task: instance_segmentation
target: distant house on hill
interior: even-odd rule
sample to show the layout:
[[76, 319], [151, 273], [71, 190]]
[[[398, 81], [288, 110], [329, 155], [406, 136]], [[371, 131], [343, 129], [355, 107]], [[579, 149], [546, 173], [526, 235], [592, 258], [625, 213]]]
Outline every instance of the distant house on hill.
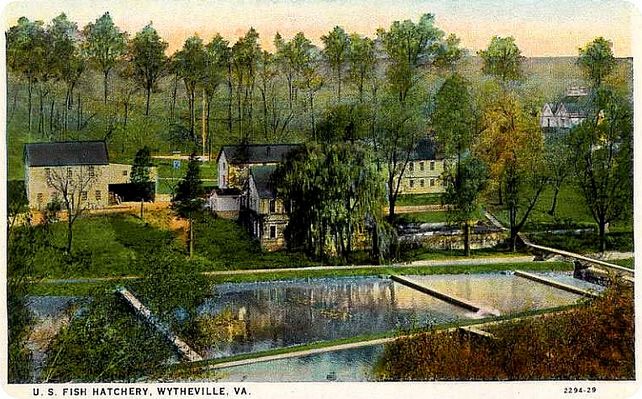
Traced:
[[239, 220], [247, 228], [251, 235], [259, 241], [262, 248], [272, 251], [284, 248], [286, 243], [284, 232], [289, 220], [286, 207], [282, 199], [278, 198], [272, 179], [272, 175], [276, 169], [276, 165], [250, 166], [246, 189], [241, 197], [240, 212]]
[[249, 145], [235, 145], [223, 146], [219, 153], [217, 158], [218, 168], [218, 183], [220, 188], [228, 188], [233, 187], [242, 188], [247, 180], [250, 166], [257, 166], [276, 165], [282, 162], [290, 151], [301, 146], [297, 144], [251, 144]]
[[545, 103], [542, 109], [540, 126], [545, 129], [570, 129], [582, 122], [587, 117], [588, 101], [588, 89], [573, 87], [568, 89], [565, 95], [557, 102]]
[[[107, 147], [105, 141], [70, 141], [66, 142], [54, 142], [32, 143], [26, 144], [24, 149], [25, 179], [25, 185], [30, 208], [40, 210], [45, 208], [48, 203], [57, 198], [61, 199], [60, 187], [65, 186], [71, 189], [77, 189], [81, 201], [91, 208], [100, 208], [109, 205], [110, 199], [114, 200], [116, 192], [126, 195], [131, 172], [131, 165], [109, 163]], [[155, 167], [150, 169], [150, 180], [155, 182], [156, 176]]]
[[441, 177], [444, 170], [444, 162], [446, 162], [433, 137], [427, 137], [419, 140], [410, 156], [410, 159], [403, 174], [399, 193], [406, 194], [442, 193], [445, 189]]

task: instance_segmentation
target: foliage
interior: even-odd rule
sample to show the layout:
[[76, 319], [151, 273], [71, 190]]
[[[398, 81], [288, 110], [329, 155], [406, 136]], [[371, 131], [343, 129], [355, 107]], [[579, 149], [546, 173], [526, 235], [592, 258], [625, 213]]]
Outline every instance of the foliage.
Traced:
[[460, 74], [452, 74], [445, 81], [437, 93], [435, 99], [435, 110], [432, 116], [432, 126], [436, 133], [437, 138], [447, 156], [457, 156], [458, 162], [464, 152], [468, 151], [472, 145], [475, 133], [476, 123], [473, 99], [470, 92], [470, 84]]
[[373, 227], [381, 221], [381, 203], [383, 192], [380, 178], [367, 148], [360, 144], [337, 143], [320, 146], [305, 146], [289, 155], [284, 164], [277, 169], [275, 178], [279, 194], [286, 202], [291, 204], [290, 221], [286, 230], [288, 245], [293, 248], [303, 248], [309, 253], [318, 257], [325, 257], [332, 255], [343, 257], [351, 252], [358, 237], [358, 231], [363, 228], [364, 221], [369, 221]]
[[160, 334], [136, 317], [126, 303], [116, 296], [112, 289], [108, 291], [95, 293], [92, 300], [80, 314], [75, 316], [70, 324], [62, 329], [49, 348], [45, 367], [43, 374], [47, 382], [98, 382], [135, 381], [139, 378], [149, 375], [163, 367], [174, 355], [171, 347]]
[[181, 217], [190, 217], [192, 213], [201, 209], [203, 202], [202, 198], [200, 198], [203, 193], [202, 181], [200, 177], [200, 162], [194, 152], [190, 156], [187, 170], [183, 179], [179, 181], [172, 199], [172, 207]]
[[172, 58], [173, 60], [172, 69], [178, 78], [182, 79], [184, 83], [188, 100], [189, 116], [189, 127], [190, 139], [195, 142], [196, 141], [195, 128], [196, 119], [195, 108], [195, 98], [197, 86], [206, 75], [206, 62], [207, 56], [202, 39], [197, 36], [190, 36], [185, 42], [182, 48], [175, 53]]
[[89, 23], [84, 29], [84, 33], [86, 37], [85, 50], [89, 60], [104, 74], [104, 103], [107, 104], [108, 88], [108, 77], [110, 72], [116, 65], [119, 60], [126, 52], [126, 33], [122, 32], [114, 23], [109, 13], [108, 11], [93, 23]]
[[146, 146], [138, 150], [134, 158], [131, 171], [130, 178], [131, 183], [136, 186], [137, 198], [142, 201], [150, 197], [153, 193], [154, 188], [153, 183], [151, 184], [149, 173], [152, 166], [152, 160], [149, 148]]
[[11, 230], [15, 223], [19, 215], [28, 211], [28, 199], [26, 195], [26, 191], [24, 181], [20, 180], [7, 180], [7, 207], [8, 229]]
[[615, 58], [612, 51], [612, 42], [602, 37], [597, 37], [583, 48], [579, 48], [579, 56], [577, 63], [581, 68], [585, 76], [592, 84], [594, 88], [599, 88], [606, 77], [611, 74], [615, 66]]
[[592, 215], [599, 228], [600, 250], [604, 251], [605, 243], [606, 224], [625, 216], [632, 209], [633, 167], [633, 138], [632, 111], [627, 100], [618, 98], [607, 89], [598, 91], [595, 108], [600, 110], [599, 114], [588, 118], [572, 130], [570, 138], [573, 151], [573, 160], [577, 180]]
[[484, 63], [482, 71], [486, 74], [496, 77], [501, 82], [505, 84], [511, 81], [518, 80], [523, 76], [522, 67], [523, 56], [517, 46], [513, 37], [502, 37], [494, 36], [486, 50], [481, 50], [477, 53], [483, 60]]
[[368, 80], [372, 77], [375, 72], [376, 61], [375, 46], [374, 41], [370, 38], [361, 36], [357, 34], [351, 34], [349, 38], [350, 48], [348, 52], [349, 72], [349, 77], [357, 89], [360, 103], [364, 101], [364, 96], [365, 86]]
[[378, 378], [386, 380], [538, 380], [551, 379], [606, 380], [634, 378], [634, 305], [632, 288], [616, 286], [608, 290], [604, 296], [585, 306], [559, 314], [502, 324], [489, 330], [497, 339], [488, 339], [458, 332], [448, 333], [432, 331], [410, 338], [401, 338], [387, 346], [376, 370]]
[[168, 48], [168, 43], [162, 40], [150, 23], [134, 36], [130, 43], [128, 52], [129, 62], [133, 64], [134, 74], [135, 81], [146, 91], [146, 100], [145, 115], [149, 115], [150, 98], [151, 92], [157, 88], [158, 81], [166, 71], [168, 61], [164, 51]]
[[350, 56], [350, 37], [341, 27], [336, 26], [328, 34], [321, 37], [321, 39], [325, 46], [322, 52], [333, 71], [335, 78], [337, 90], [337, 100], [341, 102], [341, 93], [342, 73], [347, 60]]

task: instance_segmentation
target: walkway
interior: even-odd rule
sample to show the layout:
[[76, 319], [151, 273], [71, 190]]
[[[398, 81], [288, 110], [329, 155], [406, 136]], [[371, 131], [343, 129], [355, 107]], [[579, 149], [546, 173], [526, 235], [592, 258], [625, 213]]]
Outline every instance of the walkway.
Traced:
[[[230, 270], [221, 270], [217, 271], [201, 272], [202, 275], [209, 276], [246, 275], [271, 273], [292, 272], [321, 271], [344, 270], [377, 269], [396, 269], [414, 267], [435, 266], [482, 265], [512, 263], [529, 263], [533, 261], [534, 257], [530, 256], [515, 256], [451, 259], [423, 260], [400, 264], [382, 265], [362, 265], [340, 266], [322, 266], [256, 269]], [[44, 279], [40, 282], [53, 284], [68, 283], [88, 283], [138, 279], [143, 276], [135, 275], [130, 275], [126, 276], [100, 277], [83, 277], [64, 279]]]

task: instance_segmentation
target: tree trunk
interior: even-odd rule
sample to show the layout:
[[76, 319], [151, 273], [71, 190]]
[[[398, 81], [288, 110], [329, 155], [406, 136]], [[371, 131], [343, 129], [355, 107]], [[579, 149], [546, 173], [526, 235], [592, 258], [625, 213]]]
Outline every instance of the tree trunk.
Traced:
[[554, 216], [555, 214], [557, 203], [558, 195], [560, 190], [558, 185], [557, 187], [556, 185], [555, 189], [551, 207], [549, 211], [548, 212], [549, 215]]
[[233, 88], [231, 78], [231, 66], [228, 66], [228, 76], [227, 80], [228, 92], [227, 123], [228, 129], [228, 133], [232, 133], [233, 124], [232, 123], [232, 110], [233, 104], [232, 106], [233, 96]]
[[464, 250], [465, 256], [469, 257], [471, 255], [470, 242], [470, 225], [468, 221], [466, 221], [463, 226], [464, 230]]
[[193, 255], [194, 245], [194, 238], [193, 223], [193, 219], [191, 215], [190, 214], [189, 221], [189, 229], [188, 244], [188, 248], [189, 256], [191, 259]]
[[33, 87], [33, 83], [30, 78], [29, 80], [28, 87], [28, 132], [31, 133], [32, 123], [32, 101]]
[[53, 121], [54, 109], [55, 101], [52, 94], [49, 116], [49, 129], [50, 135], [53, 135]]
[[510, 241], [509, 240], [510, 247], [510, 251], [512, 252], [516, 252], [517, 244], [518, 232], [515, 230], [511, 228]]
[[606, 223], [603, 219], [601, 220], [600, 220], [598, 224], [599, 232], [599, 251], [602, 252], [602, 253], [606, 251]]
[[150, 101], [151, 92], [151, 88], [147, 88], [146, 99], [146, 108], [145, 115], [147, 116], [149, 115]]
[[143, 220], [144, 220], [144, 200], [141, 196], [140, 211], [140, 219]]
[[104, 102], [105, 106], [107, 104], [108, 92], [108, 77], [109, 71], [107, 70], [108, 71], [104, 71]]
[[67, 227], [67, 244], [65, 253], [67, 254], [71, 254], [72, 247], [73, 231], [73, 224], [72, 217], [69, 210], [68, 210], [67, 214], [68, 220]]
[[124, 127], [128, 126], [127, 125], [128, 117], [128, 111], [129, 105], [127, 101], [124, 104]]

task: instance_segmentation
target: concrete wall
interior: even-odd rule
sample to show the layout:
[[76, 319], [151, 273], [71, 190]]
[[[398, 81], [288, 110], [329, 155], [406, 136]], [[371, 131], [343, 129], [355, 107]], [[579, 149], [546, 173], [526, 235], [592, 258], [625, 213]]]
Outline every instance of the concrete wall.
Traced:
[[[437, 232], [423, 233], [410, 236], [403, 236], [402, 241], [410, 243], [428, 248], [450, 250], [460, 250], [464, 248], [464, 238], [461, 231], [457, 230], [452, 234]], [[504, 242], [508, 239], [508, 232], [495, 232], [476, 234], [470, 234], [470, 245], [471, 249], [490, 248]]]

